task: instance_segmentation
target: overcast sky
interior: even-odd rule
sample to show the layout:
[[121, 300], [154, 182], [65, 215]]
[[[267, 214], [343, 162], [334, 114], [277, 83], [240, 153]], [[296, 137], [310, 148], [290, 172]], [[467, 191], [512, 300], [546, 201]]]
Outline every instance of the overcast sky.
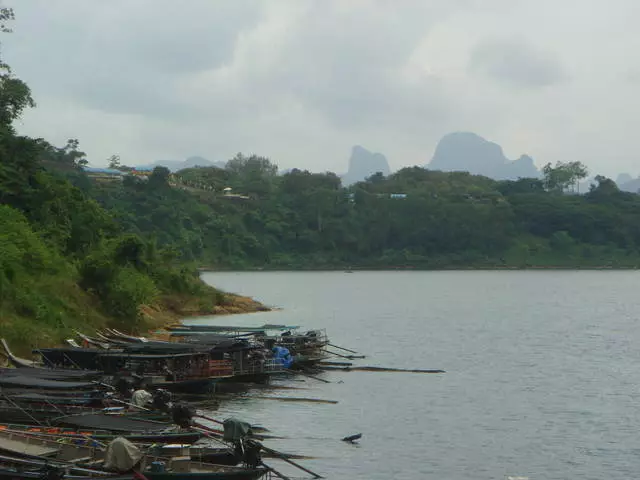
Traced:
[[510, 159], [527, 152], [541, 165], [547, 162], [580, 160], [589, 165], [593, 174], [640, 173], [638, 136], [640, 109], [640, 0], [358, 0], [2, 0], [16, 12], [13, 34], [2, 36], [4, 58], [32, 88], [38, 107], [25, 115], [18, 129], [27, 134], [44, 137], [61, 146], [67, 138], [77, 138], [93, 164], [101, 166], [109, 155], [118, 154], [127, 165], [198, 155], [214, 160], [226, 160], [238, 151], [266, 155], [281, 166], [345, 172], [351, 145], [358, 144], [387, 155], [393, 169], [428, 162], [440, 137], [450, 131], [472, 131], [502, 145]]

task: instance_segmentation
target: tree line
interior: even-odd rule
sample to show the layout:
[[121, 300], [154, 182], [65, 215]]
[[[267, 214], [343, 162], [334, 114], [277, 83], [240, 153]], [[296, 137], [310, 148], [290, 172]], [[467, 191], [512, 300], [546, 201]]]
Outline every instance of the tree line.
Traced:
[[[129, 178], [121, 184], [91, 184], [86, 191], [125, 225], [125, 229], [173, 250], [185, 260], [217, 268], [342, 268], [348, 266], [372, 268], [403, 267], [423, 268], [576, 267], [636, 267], [640, 262], [640, 196], [620, 191], [613, 180], [598, 175], [589, 191], [578, 195], [576, 184], [587, 175], [587, 168], [578, 161], [545, 165], [542, 178], [523, 178], [516, 181], [498, 181], [464, 172], [430, 171], [420, 167], [407, 167], [386, 177], [379, 173], [346, 189], [335, 173], [314, 173], [297, 168], [280, 175], [276, 165], [265, 157], [237, 155], [225, 167], [188, 168], [173, 175], [181, 181], [206, 187], [198, 191], [182, 191], [167, 184], [168, 169], [157, 167], [146, 183]], [[221, 192], [227, 186], [249, 198], [241, 202], [224, 196]]]

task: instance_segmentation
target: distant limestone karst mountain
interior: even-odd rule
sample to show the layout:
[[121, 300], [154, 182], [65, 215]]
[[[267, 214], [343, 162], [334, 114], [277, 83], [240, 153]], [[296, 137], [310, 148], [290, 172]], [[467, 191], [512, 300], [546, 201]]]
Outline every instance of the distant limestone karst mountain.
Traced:
[[177, 160], [162, 160], [151, 163], [153, 164], [141, 165], [136, 165], [137, 168], [151, 169], [160, 166], [166, 167], [173, 172], [188, 168], [203, 167], [213, 167], [224, 168], [227, 162], [213, 162], [200, 156], [192, 156], [183, 161]]
[[434, 155], [427, 168], [432, 170], [451, 171], [467, 171], [473, 174], [482, 175], [499, 180], [523, 178], [525, 177], [534, 178], [540, 177], [540, 172], [536, 167], [532, 158], [526, 154], [515, 160], [510, 160], [506, 158], [500, 145], [489, 141], [474, 133], [468, 132], [456, 132], [445, 135], [439, 142], [435, 150]]
[[640, 193], [640, 177], [634, 178], [628, 173], [623, 173], [619, 174], [615, 181], [619, 188], [623, 191], [634, 193]]
[[386, 157], [380, 153], [373, 153], [361, 146], [357, 145], [352, 148], [349, 163], [349, 167], [347, 173], [342, 176], [342, 183], [346, 186], [362, 181], [366, 178], [379, 172], [386, 176], [390, 174], [390, 168]]

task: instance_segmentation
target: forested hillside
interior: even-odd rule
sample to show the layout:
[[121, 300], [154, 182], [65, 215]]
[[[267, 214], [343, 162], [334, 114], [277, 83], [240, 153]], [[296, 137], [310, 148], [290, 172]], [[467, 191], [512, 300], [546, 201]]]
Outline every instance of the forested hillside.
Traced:
[[416, 167], [406, 168], [386, 177], [379, 174], [345, 189], [333, 173], [312, 173], [295, 169], [283, 175], [277, 175], [277, 167], [264, 157], [238, 155], [223, 169], [213, 167], [183, 170], [170, 177], [168, 171], [158, 167], [147, 181], [128, 176], [121, 182], [91, 183], [89, 193], [117, 217], [131, 233], [153, 236], [159, 244], [176, 250], [183, 258], [216, 268], [342, 268], [346, 266], [375, 268], [402, 267], [425, 268], [496, 267], [634, 267], [640, 264], [640, 196], [620, 191], [612, 180], [599, 176], [590, 191], [582, 195], [573, 190], [587, 170], [578, 162], [545, 166], [543, 179], [521, 179], [517, 181], [499, 181], [462, 172], [438, 172]]
[[[13, 124], [26, 108], [35, 106], [28, 86], [13, 75], [8, 65], [0, 64], [0, 336], [6, 338], [17, 351], [25, 351], [36, 345], [57, 343], [77, 329], [86, 331], [106, 324], [132, 331], [148, 327], [158, 320], [167, 320], [181, 314], [212, 313], [230, 303], [230, 298], [201, 282], [195, 268], [188, 265], [175, 249], [167, 248], [152, 238], [136, 235], [84, 191], [70, 182], [87, 187], [90, 181], [80, 168], [87, 162], [74, 139], [60, 149], [43, 140], [18, 135]], [[12, 19], [11, 9], [0, 9], [0, 30], [6, 31], [6, 22]]]

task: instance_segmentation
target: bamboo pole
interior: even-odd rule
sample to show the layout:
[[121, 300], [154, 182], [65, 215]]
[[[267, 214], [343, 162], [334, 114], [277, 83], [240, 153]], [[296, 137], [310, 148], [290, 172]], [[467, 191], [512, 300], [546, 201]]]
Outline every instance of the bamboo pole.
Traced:
[[274, 400], [294, 402], [306, 402], [321, 403], [336, 404], [339, 402], [335, 400], [330, 400], [311, 398], [289, 397], [279, 397], [257, 396], [251, 396], [251, 398]]
[[328, 344], [329, 346], [345, 351], [349, 352], [350, 353], [357, 354], [358, 352], [342, 347], [329, 343]]
[[284, 370], [288, 372], [293, 374], [297, 374], [311, 378], [325, 383], [333, 383], [329, 381], [318, 377], [301, 372], [285, 368]]
[[264, 450], [276, 456], [286, 462], [313, 476], [314, 478], [319, 479], [323, 477], [312, 471], [298, 464], [285, 456], [279, 452], [264, 446], [265, 445], [260, 445]]
[[324, 352], [333, 355], [343, 358], [351, 360], [356, 359], [363, 359], [367, 357], [363, 355], [357, 355], [359, 356], [353, 355], [344, 355], [329, 351], [325, 349]]
[[383, 367], [365, 366], [360, 367], [348, 367], [344, 370], [349, 371], [359, 371], [382, 372], [393, 372], [416, 373], [426, 373], [430, 374], [441, 373], [447, 373], [443, 370], [437, 369], [428, 370], [420, 369], [407, 369], [391, 368]]

